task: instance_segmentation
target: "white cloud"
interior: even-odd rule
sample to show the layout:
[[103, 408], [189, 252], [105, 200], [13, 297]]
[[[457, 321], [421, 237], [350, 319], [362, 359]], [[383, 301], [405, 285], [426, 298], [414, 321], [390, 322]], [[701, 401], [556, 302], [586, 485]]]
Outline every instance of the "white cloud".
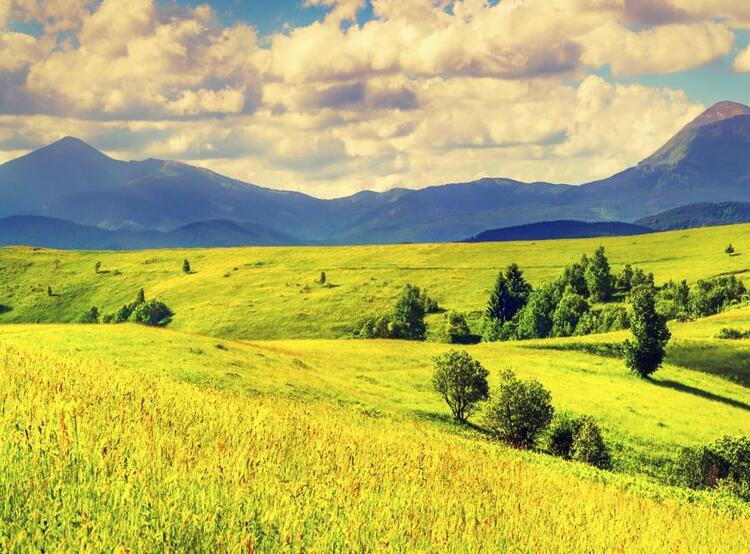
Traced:
[[750, 45], [738, 54], [733, 63], [732, 67], [735, 72], [750, 72]]

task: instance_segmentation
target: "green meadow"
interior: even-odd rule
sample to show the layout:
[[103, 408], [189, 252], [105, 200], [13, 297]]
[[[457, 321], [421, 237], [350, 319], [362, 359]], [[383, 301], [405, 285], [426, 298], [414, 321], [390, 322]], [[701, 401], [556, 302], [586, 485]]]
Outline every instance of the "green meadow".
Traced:
[[[14, 248], [0, 249], [0, 325], [0, 466], [8, 468], [0, 479], [0, 550], [151, 550], [162, 545], [175, 550], [254, 551], [536, 551], [737, 552], [750, 550], [750, 505], [724, 491], [698, 492], [673, 485], [671, 476], [680, 448], [710, 443], [722, 435], [747, 435], [750, 428], [750, 341], [716, 339], [722, 327], [750, 330], [750, 307], [738, 307], [709, 318], [669, 324], [673, 335], [664, 366], [648, 381], [631, 374], [612, 351], [630, 332], [461, 346], [488, 369], [491, 388], [503, 370], [511, 367], [520, 377], [538, 379], [551, 393], [555, 411], [595, 417], [612, 452], [612, 472], [536, 453], [516, 451], [486, 437], [479, 415], [474, 426], [457, 426], [431, 384], [434, 357], [452, 347], [438, 340], [445, 314], [428, 315], [428, 342], [347, 339], [360, 318], [386, 311], [406, 282], [422, 287], [447, 310], [465, 311], [476, 326], [499, 269], [516, 261], [534, 286], [556, 277], [566, 265], [603, 244], [615, 272], [628, 262], [654, 274], [657, 284], [673, 279], [695, 280], [750, 271], [750, 224], [633, 237], [527, 243], [170, 250], [130, 252], [80, 252]], [[166, 330], [135, 325], [80, 325], [72, 322], [93, 305], [106, 314], [133, 300], [139, 288], [173, 308], [176, 317]], [[723, 253], [729, 241], [737, 247], [738, 256]], [[193, 273], [182, 273], [182, 260], [189, 259]], [[322, 270], [328, 276], [326, 285], [316, 282]]]

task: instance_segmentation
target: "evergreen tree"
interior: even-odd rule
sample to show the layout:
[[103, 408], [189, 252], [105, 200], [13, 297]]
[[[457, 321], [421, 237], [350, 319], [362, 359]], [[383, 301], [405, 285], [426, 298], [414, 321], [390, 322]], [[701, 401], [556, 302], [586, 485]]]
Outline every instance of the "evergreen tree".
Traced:
[[463, 313], [453, 311], [448, 314], [446, 323], [445, 334], [447, 342], [457, 344], [465, 344], [469, 342], [471, 338], [471, 331]]
[[505, 271], [499, 274], [494, 288], [490, 296], [486, 312], [487, 318], [497, 320], [503, 323], [512, 319], [518, 311], [524, 307], [528, 299], [532, 289], [528, 282], [524, 279], [523, 274], [518, 265], [514, 263], [508, 266]]
[[731, 243], [726, 247], [725, 252], [725, 253], [731, 256], [735, 253], [735, 249]]
[[600, 246], [595, 252], [589, 262], [585, 271], [585, 277], [590, 297], [595, 302], [603, 302], [611, 299], [612, 287], [612, 277], [610, 267], [606, 257], [604, 247]]
[[666, 323], [666, 319], [656, 312], [655, 305], [654, 289], [645, 287], [635, 291], [633, 298], [633, 313], [631, 325], [634, 341], [626, 340], [623, 346], [623, 352], [626, 364], [632, 371], [645, 378], [651, 375], [661, 366], [665, 353], [665, 347], [671, 336]]
[[95, 273], [98, 274], [100, 273], [101, 265], [102, 265], [100, 261], [97, 261], [95, 264]]
[[391, 328], [391, 335], [395, 338], [400, 338], [412, 340], [424, 340], [426, 333], [426, 326], [424, 320], [425, 314], [424, 303], [420, 293], [420, 289], [408, 283], [402, 291], [397, 300], [392, 313], [390, 322]]
[[186, 274], [187, 274], [191, 273], [191, 266], [188, 260], [186, 258], [183, 262], [182, 267], [182, 271]]
[[321, 272], [319, 280], [319, 284], [323, 285], [326, 283], [327, 277], [325, 271]]
[[135, 302], [135, 304], [140, 304], [145, 302], [145, 293], [143, 288], [141, 288], [138, 293]]
[[562, 278], [562, 282], [567, 286], [571, 286], [575, 293], [576, 293], [586, 298], [589, 296], [588, 289], [585, 278], [585, 269], [588, 264], [588, 258], [584, 255], [580, 261], [565, 267]]

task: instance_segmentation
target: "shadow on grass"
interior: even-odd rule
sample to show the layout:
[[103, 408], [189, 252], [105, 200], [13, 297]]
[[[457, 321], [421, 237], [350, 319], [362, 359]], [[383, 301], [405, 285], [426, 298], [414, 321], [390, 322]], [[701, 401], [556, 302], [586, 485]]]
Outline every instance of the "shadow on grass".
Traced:
[[656, 386], [667, 388], [697, 396], [705, 399], [722, 403], [743, 410], [750, 411], [750, 405], [741, 401], [726, 397], [713, 393], [672, 380], [667, 379], [663, 380], [648, 379], [648, 382]]
[[483, 435], [490, 436], [490, 432], [485, 428], [477, 424], [470, 421], [464, 424], [457, 423], [455, 419], [450, 415], [446, 413], [440, 413], [422, 410], [415, 410], [414, 412], [417, 417], [423, 420], [442, 425], [454, 430], [473, 431]]

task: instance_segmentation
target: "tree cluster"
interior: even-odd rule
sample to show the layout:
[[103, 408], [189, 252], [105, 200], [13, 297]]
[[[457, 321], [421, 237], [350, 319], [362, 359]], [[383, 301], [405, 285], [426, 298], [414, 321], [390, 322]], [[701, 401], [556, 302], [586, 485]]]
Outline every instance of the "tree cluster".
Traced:
[[724, 436], [712, 444], [696, 447], [684, 448], [679, 457], [674, 472], [680, 484], [696, 489], [707, 489], [721, 487], [746, 500], [750, 500], [750, 437], [736, 437]]
[[373, 317], [367, 318], [359, 324], [354, 334], [357, 338], [385, 338], [415, 340], [424, 340], [426, 336], [426, 330], [425, 315], [439, 310], [438, 303], [414, 285], [406, 284], [402, 290], [396, 300], [390, 312]]
[[146, 300], [144, 290], [140, 289], [137, 294], [135, 300], [131, 303], [124, 305], [115, 312], [104, 316], [102, 320], [105, 323], [110, 323], [117, 324], [127, 322], [137, 323], [142, 325], [163, 327], [169, 324], [174, 314], [170, 308], [162, 302], [157, 300]]

